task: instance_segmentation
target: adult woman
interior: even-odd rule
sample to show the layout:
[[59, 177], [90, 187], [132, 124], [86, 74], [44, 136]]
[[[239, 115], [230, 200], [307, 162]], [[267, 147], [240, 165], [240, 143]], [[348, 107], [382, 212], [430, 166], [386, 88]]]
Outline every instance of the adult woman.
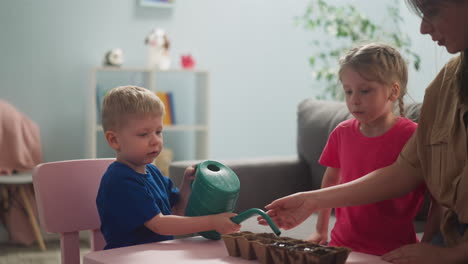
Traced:
[[349, 206], [374, 202], [400, 196], [416, 188], [421, 182], [425, 182], [434, 199], [444, 209], [440, 221], [441, 231], [446, 248], [425, 243], [408, 245], [384, 255], [382, 259], [395, 263], [464, 263], [468, 262], [468, 219], [468, 95], [468, 0], [407, 0], [408, 4], [423, 16], [420, 29], [422, 34], [429, 34], [433, 40], [453, 54], [461, 54], [447, 63], [426, 91], [418, 129], [405, 147], [395, 163], [350, 183], [316, 191], [297, 193], [277, 200], [266, 206], [268, 212], [280, 227], [288, 229], [298, 225], [315, 211], [325, 208]]

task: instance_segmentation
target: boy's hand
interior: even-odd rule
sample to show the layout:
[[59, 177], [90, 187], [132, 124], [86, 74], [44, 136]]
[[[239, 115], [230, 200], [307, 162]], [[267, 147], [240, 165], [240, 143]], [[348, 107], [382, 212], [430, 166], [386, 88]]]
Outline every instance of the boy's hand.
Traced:
[[240, 230], [241, 225], [235, 223], [230, 219], [233, 217], [237, 215], [238, 214], [232, 213], [222, 213], [220, 214], [212, 215], [212, 220], [214, 228], [218, 233], [223, 234], [227, 234], [237, 232]]
[[185, 209], [187, 205], [192, 189], [191, 188], [191, 182], [195, 177], [195, 165], [193, 165], [186, 168], [179, 190], [180, 197], [179, 201], [173, 208], [173, 213], [176, 215], [184, 215], [185, 213]]
[[195, 171], [196, 173], [195, 165], [190, 165], [192, 166], [187, 167], [184, 173], [182, 184], [182, 188], [183, 187], [190, 189], [191, 188], [187, 188], [190, 186], [191, 181], [195, 179]]
[[327, 244], [328, 240], [328, 232], [314, 232], [311, 236], [306, 239], [308, 241], [314, 243], [323, 245]]

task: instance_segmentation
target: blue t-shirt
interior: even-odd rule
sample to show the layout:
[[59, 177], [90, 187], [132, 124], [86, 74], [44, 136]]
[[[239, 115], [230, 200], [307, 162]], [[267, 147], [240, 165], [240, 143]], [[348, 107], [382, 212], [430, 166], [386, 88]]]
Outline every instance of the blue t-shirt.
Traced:
[[107, 243], [105, 249], [121, 247], [173, 239], [173, 236], [167, 236], [158, 234], [145, 227], [144, 223], [151, 219], [158, 214], [168, 215], [172, 214], [171, 208], [176, 204], [179, 198], [179, 192], [170, 179], [162, 175], [159, 169], [151, 163], [146, 166], [146, 174], [138, 173], [123, 163], [117, 162], [113, 162], [104, 174], [101, 181], [96, 200], [97, 207], [101, 222], [101, 231]]

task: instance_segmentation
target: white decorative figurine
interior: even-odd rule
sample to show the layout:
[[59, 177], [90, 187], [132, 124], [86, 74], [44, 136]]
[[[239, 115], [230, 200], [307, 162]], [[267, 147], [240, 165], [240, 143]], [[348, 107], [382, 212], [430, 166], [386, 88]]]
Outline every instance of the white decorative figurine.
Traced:
[[148, 67], [153, 68], [161, 69], [162, 70], [166, 70], [170, 68], [171, 60], [169, 54], [169, 48], [170, 44], [166, 32], [162, 29], [154, 29], [145, 37], [145, 44], [148, 45]]
[[107, 66], [115, 66], [120, 67], [123, 63], [124, 59], [123, 57], [123, 53], [122, 49], [118, 48], [114, 48], [106, 53], [104, 60], [104, 65]]

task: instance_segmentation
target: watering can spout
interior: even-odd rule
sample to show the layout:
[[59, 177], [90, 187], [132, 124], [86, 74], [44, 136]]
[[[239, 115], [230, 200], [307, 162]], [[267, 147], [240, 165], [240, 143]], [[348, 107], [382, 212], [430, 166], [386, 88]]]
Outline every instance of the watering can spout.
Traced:
[[[196, 165], [196, 175], [195, 179], [192, 183], [192, 191], [185, 212], [187, 216], [197, 216], [227, 212], [232, 212], [235, 207], [236, 202], [239, 195], [240, 187], [240, 182], [236, 174], [228, 167], [216, 161], [208, 160]], [[252, 208], [230, 219], [238, 224], [256, 214], [262, 216], [267, 222], [275, 234], [279, 236], [281, 232], [268, 215], [260, 209], [256, 208]], [[219, 240], [221, 237], [218, 232], [212, 230], [199, 233], [207, 239]]]
[[252, 208], [245, 211], [236, 216], [231, 218], [233, 222], [238, 224], [247, 219], [251, 217], [252, 215], [257, 214], [261, 216], [266, 220], [270, 227], [277, 236], [280, 236], [281, 232], [279, 229], [272, 220], [263, 210], [256, 208]]

